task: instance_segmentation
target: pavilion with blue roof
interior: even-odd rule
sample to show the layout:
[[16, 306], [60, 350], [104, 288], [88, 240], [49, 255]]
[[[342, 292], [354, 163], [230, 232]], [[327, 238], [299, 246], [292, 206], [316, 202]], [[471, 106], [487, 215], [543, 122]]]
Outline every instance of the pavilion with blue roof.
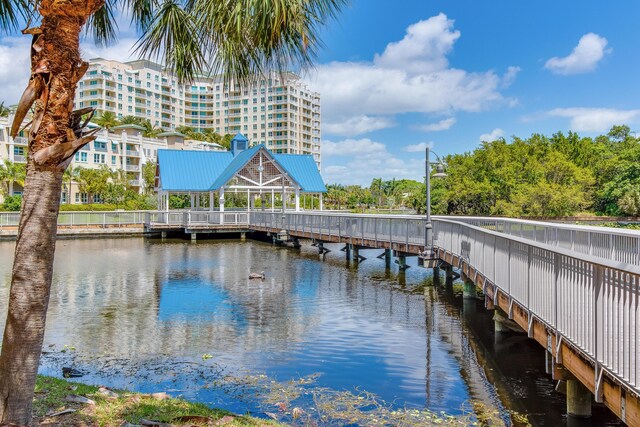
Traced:
[[327, 191], [315, 161], [312, 155], [274, 154], [263, 145], [258, 145], [250, 148], [246, 137], [238, 132], [231, 142], [231, 151], [158, 150], [158, 162], [156, 174], [156, 185], [158, 192], [158, 210], [169, 211], [169, 195], [189, 195], [191, 210], [225, 211], [225, 195], [234, 194], [232, 198], [237, 202], [239, 197], [246, 198], [246, 210], [256, 207], [256, 199], [260, 199], [260, 206], [263, 210], [267, 207], [273, 211], [278, 201], [281, 208], [300, 211], [301, 194], [307, 195], [304, 201], [311, 201], [310, 206], [319, 206], [322, 210], [322, 194]]

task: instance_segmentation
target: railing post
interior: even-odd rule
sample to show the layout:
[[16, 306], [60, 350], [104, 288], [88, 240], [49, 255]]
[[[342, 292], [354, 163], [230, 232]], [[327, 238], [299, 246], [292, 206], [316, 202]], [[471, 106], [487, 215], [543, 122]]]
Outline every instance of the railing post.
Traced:
[[[600, 359], [602, 356], [598, 350], [600, 341], [605, 339], [600, 336], [599, 319], [598, 317], [599, 305], [601, 301], [604, 290], [604, 267], [599, 265], [594, 265], [594, 286], [593, 305], [594, 309], [593, 322], [593, 348], [595, 363], [595, 385], [594, 396], [597, 403], [603, 403], [603, 391], [602, 366]], [[613, 334], [616, 334], [620, 331], [609, 331]], [[630, 351], [627, 349], [622, 351]], [[616, 351], [620, 350], [618, 347]]]
[[374, 238], [376, 246], [377, 246], [378, 241], [377, 236], [377, 217], [375, 217], [373, 218], [374, 230]]

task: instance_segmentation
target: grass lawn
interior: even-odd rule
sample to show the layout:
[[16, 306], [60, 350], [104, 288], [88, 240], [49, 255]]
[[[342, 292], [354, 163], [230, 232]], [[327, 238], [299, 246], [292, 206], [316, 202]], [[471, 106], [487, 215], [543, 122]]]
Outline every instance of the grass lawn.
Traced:
[[[223, 425], [231, 427], [240, 426], [274, 426], [281, 425], [270, 420], [265, 420], [244, 416], [239, 416], [226, 411], [210, 408], [203, 404], [189, 402], [179, 399], [114, 390], [118, 397], [109, 396], [110, 392], [102, 392], [98, 387], [85, 385], [51, 377], [39, 376], [37, 380], [33, 410], [35, 425], [64, 426], [126, 426], [128, 422], [134, 426], [144, 424], [144, 420], [158, 422], [150, 425], [199, 426], [210, 426]], [[81, 396], [92, 400], [96, 404], [74, 403], [65, 400], [69, 395]], [[75, 412], [53, 416], [52, 414], [72, 408]]]

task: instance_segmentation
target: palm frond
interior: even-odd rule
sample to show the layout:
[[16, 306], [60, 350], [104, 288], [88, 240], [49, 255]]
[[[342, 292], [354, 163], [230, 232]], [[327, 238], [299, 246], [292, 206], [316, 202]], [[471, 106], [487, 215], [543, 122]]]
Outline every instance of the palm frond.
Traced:
[[153, 20], [154, 12], [158, 7], [158, 0], [118, 0], [119, 5], [124, 10], [128, 10], [131, 15], [131, 21], [141, 33], [145, 32]]
[[346, 1], [342, 0], [221, 0], [217, 1], [199, 0], [190, 0], [193, 15], [198, 19], [197, 27], [202, 29], [202, 46], [210, 65], [209, 73], [223, 73], [226, 79], [233, 78], [238, 81], [242, 82], [272, 70], [280, 71], [301, 69], [311, 66], [321, 44], [318, 34], [319, 27], [335, 16]]
[[105, 46], [117, 39], [117, 34], [118, 26], [114, 14], [114, 9], [117, 5], [115, 0], [107, 0], [102, 7], [91, 16], [87, 22], [86, 27], [86, 31], [92, 33], [96, 45], [101, 46]]
[[0, 0], [0, 30], [7, 32], [11, 32], [15, 30], [32, 16], [36, 9], [36, 5], [34, 1], [26, 0]]
[[179, 1], [173, 0], [164, 0], [156, 12], [150, 24], [138, 42], [135, 49], [141, 56], [161, 61], [174, 72], [180, 81], [190, 81], [204, 68], [205, 58], [202, 46], [201, 35], [202, 31], [198, 26], [193, 14], [187, 11]]

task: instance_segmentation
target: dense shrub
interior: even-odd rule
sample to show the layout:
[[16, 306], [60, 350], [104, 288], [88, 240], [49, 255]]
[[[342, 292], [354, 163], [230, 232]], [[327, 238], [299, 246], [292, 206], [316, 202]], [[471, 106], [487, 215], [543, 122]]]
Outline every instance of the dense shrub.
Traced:
[[20, 211], [22, 202], [22, 196], [20, 195], [14, 195], [12, 196], [6, 196], [1, 206], [2, 210], [9, 211]]

